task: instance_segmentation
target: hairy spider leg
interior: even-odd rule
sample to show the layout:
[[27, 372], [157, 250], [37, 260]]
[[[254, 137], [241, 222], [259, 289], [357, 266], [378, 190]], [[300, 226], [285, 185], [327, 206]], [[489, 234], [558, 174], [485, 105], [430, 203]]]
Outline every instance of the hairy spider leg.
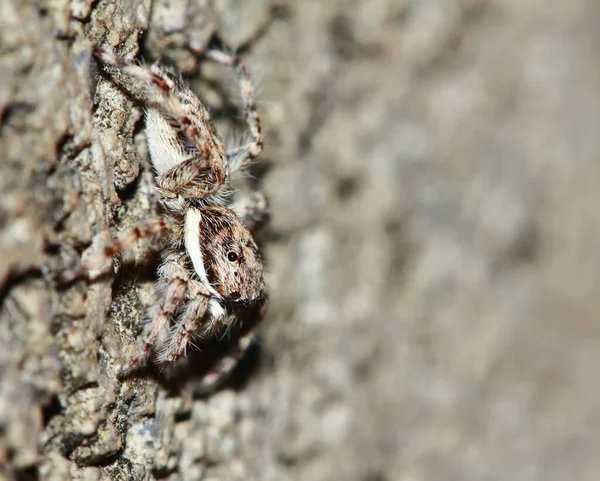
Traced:
[[230, 54], [217, 50], [208, 50], [194, 49], [196, 53], [222, 65], [233, 67], [238, 77], [238, 81], [241, 94], [245, 120], [249, 127], [250, 133], [252, 140], [245, 144], [227, 152], [227, 160], [233, 172], [248, 165], [251, 161], [261, 153], [263, 149], [264, 139], [261, 124], [256, 105], [255, 94], [250, 75], [247, 66], [238, 55]]
[[249, 348], [257, 340], [257, 330], [252, 329], [239, 338], [233, 349], [219, 360], [202, 378], [197, 388], [201, 392], [209, 392], [215, 389], [221, 383], [230, 376], [232, 372], [238, 363], [245, 355]]
[[180, 279], [173, 279], [167, 286], [166, 291], [162, 300], [158, 307], [158, 311], [153, 318], [150, 329], [143, 338], [142, 346], [134, 357], [129, 360], [125, 366], [120, 369], [118, 376], [121, 380], [142, 365], [149, 359], [153, 348], [161, 332], [168, 327], [171, 316], [177, 313], [184, 301], [187, 288], [185, 282]]
[[90, 272], [101, 267], [105, 261], [121, 253], [134, 243], [140, 240], [151, 236], [166, 233], [169, 229], [169, 225], [163, 218], [154, 218], [139, 224], [129, 230], [119, 234], [102, 246], [102, 250], [92, 255], [78, 266], [62, 273], [57, 279], [60, 284], [67, 284], [81, 277], [95, 277], [90, 276]]

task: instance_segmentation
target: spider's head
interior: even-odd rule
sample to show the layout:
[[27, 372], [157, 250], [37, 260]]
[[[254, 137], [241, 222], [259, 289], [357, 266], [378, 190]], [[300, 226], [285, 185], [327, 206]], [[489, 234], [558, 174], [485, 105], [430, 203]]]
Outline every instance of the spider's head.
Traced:
[[199, 210], [191, 209], [186, 216], [185, 243], [197, 274], [208, 289], [217, 297], [230, 302], [250, 302], [258, 299], [264, 290], [263, 271], [262, 263], [258, 249], [249, 231], [232, 211], [223, 207], [206, 207]]

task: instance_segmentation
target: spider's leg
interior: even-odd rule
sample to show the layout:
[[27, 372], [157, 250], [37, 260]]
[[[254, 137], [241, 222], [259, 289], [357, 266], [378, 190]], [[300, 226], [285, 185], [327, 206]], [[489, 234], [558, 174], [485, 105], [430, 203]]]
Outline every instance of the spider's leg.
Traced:
[[257, 338], [257, 330], [252, 329], [238, 339], [234, 348], [217, 362], [203, 377], [197, 387], [200, 392], [209, 392], [213, 390], [230, 375], [238, 363], [244, 356], [249, 348]]
[[241, 199], [231, 206], [231, 208], [238, 216], [246, 226], [251, 230], [255, 228], [259, 224], [263, 223], [267, 218], [269, 214], [269, 209], [268, 200], [265, 194], [257, 191], [247, 197]]
[[160, 351], [158, 357], [158, 362], [169, 362], [174, 361], [185, 354], [188, 345], [196, 333], [198, 324], [205, 319], [208, 307], [208, 301], [210, 294], [200, 282], [196, 281], [191, 281], [188, 285], [188, 301], [182, 314], [169, 334], [169, 340]]
[[[249, 328], [244, 329], [241, 336], [237, 341], [236, 345], [223, 357], [205, 374], [200, 383], [199, 390], [205, 392], [209, 392], [213, 390], [223, 381], [229, 376], [237, 364], [245, 355], [248, 349], [255, 341], [258, 335], [257, 324], [265, 316], [268, 306], [269, 291], [265, 288], [262, 293], [262, 298], [252, 311], [254, 321]], [[245, 321], [242, 317], [239, 321], [245, 324]]]
[[[162, 218], [155, 218], [138, 224], [129, 230], [119, 234], [108, 243], [103, 246], [103, 250], [101, 254], [104, 258], [112, 257], [121, 253], [133, 244], [139, 240], [149, 237], [153, 235], [165, 233], [169, 230], [169, 224]], [[90, 259], [89, 263], [93, 263], [93, 259]]]
[[255, 94], [250, 75], [247, 66], [238, 55], [230, 54], [217, 50], [197, 51], [208, 58], [220, 64], [233, 67], [237, 74], [242, 100], [245, 120], [249, 127], [251, 141], [241, 146], [227, 152], [227, 159], [232, 172], [244, 167], [253, 159], [259, 155], [263, 148], [264, 139], [261, 124], [256, 105]]
[[[114, 256], [121, 253], [134, 243], [142, 239], [150, 236], [167, 232], [169, 227], [166, 221], [161, 218], [156, 218], [144, 222], [137, 225], [128, 231], [121, 233], [102, 245], [99, 251], [93, 253], [89, 256], [78, 266], [62, 273], [57, 282], [67, 284], [78, 278], [83, 277], [95, 278], [101, 273], [106, 262]], [[100, 269], [100, 273], [94, 272]]]
[[138, 368], [146, 363], [149, 358], [153, 348], [162, 332], [168, 327], [170, 318], [177, 313], [184, 301], [187, 291], [187, 274], [173, 257], [171, 261], [167, 260], [160, 269], [159, 274], [160, 277], [159, 284], [164, 284], [164, 293], [161, 301], [156, 307], [156, 312], [149, 327], [135, 356], [129, 360], [119, 372], [118, 377], [122, 379]]

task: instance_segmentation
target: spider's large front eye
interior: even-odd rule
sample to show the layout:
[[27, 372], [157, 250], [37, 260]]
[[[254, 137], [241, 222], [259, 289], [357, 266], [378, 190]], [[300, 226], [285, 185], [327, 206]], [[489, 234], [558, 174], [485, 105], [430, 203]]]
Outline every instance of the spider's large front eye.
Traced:
[[236, 262], [238, 259], [238, 255], [236, 252], [232, 251], [230, 251], [229, 253], [228, 251], [227, 257], [230, 262]]

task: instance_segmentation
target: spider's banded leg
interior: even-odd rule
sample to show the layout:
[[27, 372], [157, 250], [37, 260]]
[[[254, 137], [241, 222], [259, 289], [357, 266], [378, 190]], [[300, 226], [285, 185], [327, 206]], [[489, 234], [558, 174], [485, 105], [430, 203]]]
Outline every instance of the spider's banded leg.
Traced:
[[204, 318], [207, 310], [208, 302], [208, 297], [201, 295], [192, 299], [188, 302], [184, 311], [171, 333], [169, 341], [161, 351], [158, 357], [158, 362], [171, 362], [176, 360], [185, 354], [187, 347], [196, 333], [198, 325]]
[[78, 278], [83, 277], [95, 278], [97, 274], [92, 273], [95, 270], [100, 269], [107, 260], [122, 252], [137, 241], [150, 236], [163, 233], [168, 230], [168, 226], [164, 219], [156, 218], [144, 222], [137, 225], [130, 230], [119, 234], [103, 245], [101, 251], [92, 254], [77, 267], [61, 274], [58, 280], [61, 283], [69, 283]]
[[198, 387], [201, 392], [208, 392], [214, 389], [230, 375], [237, 364], [245, 355], [249, 347], [253, 344], [257, 337], [257, 333], [254, 328], [242, 336], [238, 341], [235, 347], [227, 354], [218, 361], [202, 378]]
[[227, 152], [227, 159], [232, 172], [247, 165], [249, 162], [260, 154], [263, 148], [264, 139], [261, 124], [256, 105], [255, 94], [248, 68], [238, 55], [230, 54], [217, 50], [209, 50], [196, 52], [220, 64], [233, 67], [237, 74], [243, 105], [245, 120], [249, 127], [250, 133], [252, 140], [246, 144]]
[[148, 90], [148, 98], [145, 103], [151, 108], [158, 110], [165, 118], [169, 119], [174, 123], [172, 127], [181, 132], [193, 145], [199, 153], [197, 160], [202, 159], [206, 160], [211, 170], [215, 171], [215, 177], [225, 179], [227, 172], [226, 160], [222, 151], [222, 146], [213, 129], [208, 112], [188, 88], [182, 85], [180, 80], [175, 78], [159, 65], [155, 64], [149, 69], [126, 61], [108, 51], [95, 46], [94, 53], [103, 63], [119, 69], [131, 77], [154, 87]]
[[[135, 226], [129, 230], [119, 234], [103, 247], [102, 256], [105, 258], [112, 257], [121, 253], [137, 241], [154, 235], [163, 233], [168, 231], [169, 226], [165, 220], [161, 218], [156, 218], [145, 221]], [[90, 263], [93, 261], [90, 258]]]
[[264, 193], [257, 191], [252, 194], [248, 197], [241, 199], [230, 208], [238, 215], [246, 227], [251, 230], [266, 220], [269, 214], [269, 206], [267, 197]]
[[149, 358], [153, 348], [161, 332], [168, 327], [170, 317], [174, 315], [180, 308], [186, 293], [186, 284], [182, 279], [176, 278], [169, 283], [166, 289], [163, 300], [158, 307], [158, 311], [153, 318], [150, 329], [145, 335], [139, 348], [136, 355], [128, 361], [126, 365], [119, 371], [118, 376], [121, 380], [138, 368], [144, 365]]
[[169, 336], [169, 340], [161, 350], [158, 357], [158, 362], [174, 361], [183, 355], [188, 345], [195, 334], [199, 323], [204, 320], [208, 309], [210, 293], [201, 282], [194, 280], [189, 280], [188, 283], [187, 303], [184, 310], [171, 331]]
[[88, 271], [99, 268], [104, 262], [104, 261], [121, 253], [137, 241], [157, 234], [161, 234], [167, 232], [169, 227], [166, 221], [161, 218], [156, 218], [141, 223], [129, 230], [119, 234], [106, 244], [102, 246], [102, 251], [91, 256], [83, 262], [83, 267]]

